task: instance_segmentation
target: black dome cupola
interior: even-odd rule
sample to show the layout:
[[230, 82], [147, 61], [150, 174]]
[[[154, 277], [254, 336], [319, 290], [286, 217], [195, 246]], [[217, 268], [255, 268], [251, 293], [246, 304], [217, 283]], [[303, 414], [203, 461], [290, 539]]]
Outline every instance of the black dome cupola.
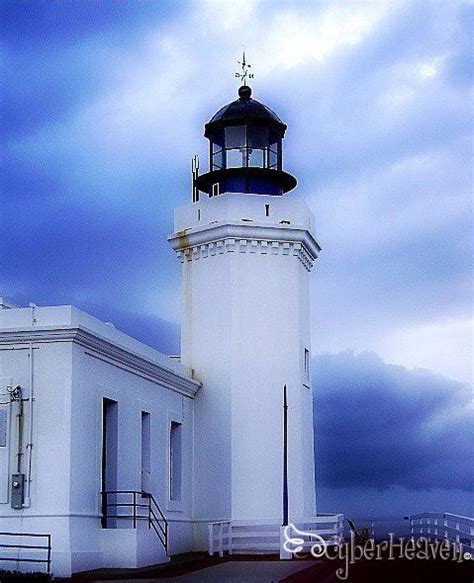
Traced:
[[297, 183], [296, 179], [282, 170], [282, 141], [287, 127], [271, 109], [251, 97], [251, 87], [244, 85], [239, 88], [239, 98], [219, 110], [205, 126], [205, 136], [210, 142], [210, 171], [196, 178], [195, 183], [197, 188], [211, 196], [228, 192], [242, 192], [252, 194], [281, 195], [293, 189]]

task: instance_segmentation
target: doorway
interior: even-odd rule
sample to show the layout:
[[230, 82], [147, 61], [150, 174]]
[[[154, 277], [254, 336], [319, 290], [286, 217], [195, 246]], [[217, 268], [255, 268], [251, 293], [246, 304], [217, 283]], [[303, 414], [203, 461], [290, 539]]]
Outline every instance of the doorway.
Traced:
[[108, 509], [111, 504], [116, 504], [116, 497], [117, 485], [118, 463], [118, 402], [107, 398], [103, 398], [102, 403], [102, 454], [101, 477], [102, 507], [102, 527], [105, 528], [115, 527], [115, 520], [111, 519], [107, 520]]

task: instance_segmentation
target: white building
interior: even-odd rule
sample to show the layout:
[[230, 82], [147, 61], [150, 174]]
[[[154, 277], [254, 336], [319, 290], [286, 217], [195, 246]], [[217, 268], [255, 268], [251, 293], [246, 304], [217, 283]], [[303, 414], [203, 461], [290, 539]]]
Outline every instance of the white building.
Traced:
[[[338, 522], [339, 516], [316, 517], [312, 401], [310, 382], [310, 333], [308, 276], [320, 249], [314, 235], [313, 218], [304, 201], [289, 192], [297, 181], [282, 169], [282, 142], [286, 127], [271, 110], [251, 98], [250, 87], [242, 86], [237, 100], [220, 110], [205, 127], [210, 143], [210, 172], [195, 177], [192, 202], [175, 210], [175, 229], [169, 240], [182, 265], [182, 362], [162, 354], [72, 306], [15, 308], [1, 302], [0, 322], [0, 543], [13, 545], [0, 548], [0, 564], [6, 568], [41, 569], [45, 564], [25, 561], [47, 559], [48, 551], [24, 546], [51, 546], [52, 571], [59, 576], [100, 567], [133, 567], [164, 562], [174, 553], [215, 548], [240, 552], [279, 552], [281, 526], [287, 511], [291, 523], [304, 526]], [[283, 496], [284, 462], [283, 386], [287, 387], [287, 497]]]

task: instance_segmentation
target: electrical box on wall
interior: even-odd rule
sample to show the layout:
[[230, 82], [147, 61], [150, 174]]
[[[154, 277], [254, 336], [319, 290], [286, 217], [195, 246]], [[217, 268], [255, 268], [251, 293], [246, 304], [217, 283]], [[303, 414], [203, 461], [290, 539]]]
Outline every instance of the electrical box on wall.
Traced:
[[23, 508], [24, 496], [25, 474], [12, 474], [11, 479], [11, 507], [14, 509], [19, 509]]

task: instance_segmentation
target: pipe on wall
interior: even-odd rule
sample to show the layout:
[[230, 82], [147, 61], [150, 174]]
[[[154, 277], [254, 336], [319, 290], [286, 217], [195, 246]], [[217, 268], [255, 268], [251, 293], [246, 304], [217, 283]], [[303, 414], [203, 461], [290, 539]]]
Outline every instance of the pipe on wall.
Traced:
[[16, 416], [17, 418], [17, 436], [18, 440], [17, 449], [17, 455], [16, 472], [20, 475], [22, 467], [23, 447], [23, 434], [24, 422], [23, 399], [22, 390], [19, 386], [18, 391], [18, 412]]
[[[29, 430], [28, 443], [26, 444], [27, 458], [28, 458], [26, 470], [26, 488], [24, 504], [25, 507], [31, 507], [31, 491], [32, 469], [32, 459], [33, 437], [33, 427], [34, 395], [34, 364], [33, 359], [34, 351], [32, 341], [29, 344], [29, 384], [30, 386], [28, 404], [29, 402]], [[34, 308], [32, 310], [33, 313]]]

